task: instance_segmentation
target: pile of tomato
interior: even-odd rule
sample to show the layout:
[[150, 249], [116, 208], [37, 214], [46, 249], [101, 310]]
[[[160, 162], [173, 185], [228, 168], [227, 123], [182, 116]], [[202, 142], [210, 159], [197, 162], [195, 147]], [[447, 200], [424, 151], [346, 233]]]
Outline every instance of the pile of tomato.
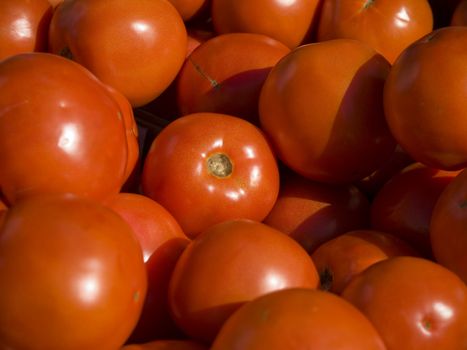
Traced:
[[0, 0], [0, 350], [300, 350], [311, 349], [406, 350], [467, 350], [467, 99], [467, 0]]

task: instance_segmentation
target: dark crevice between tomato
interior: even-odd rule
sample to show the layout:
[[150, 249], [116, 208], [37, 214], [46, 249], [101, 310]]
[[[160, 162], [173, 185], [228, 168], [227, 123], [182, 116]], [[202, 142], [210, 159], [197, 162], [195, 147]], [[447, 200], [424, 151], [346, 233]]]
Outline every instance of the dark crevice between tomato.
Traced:
[[329, 291], [331, 289], [333, 282], [333, 274], [330, 268], [326, 267], [319, 273], [320, 281], [320, 289], [325, 291]]
[[220, 89], [220, 85], [216, 80], [212, 78], [202, 69], [200, 65], [193, 61], [191, 57], [188, 57], [188, 61], [192, 64], [197, 72], [204, 78], [208, 80], [211, 85], [214, 89]]
[[208, 157], [207, 162], [207, 166], [209, 173], [219, 178], [224, 178], [230, 176], [233, 170], [233, 165], [228, 156], [222, 153], [216, 153]]
[[70, 49], [66, 46], [67, 47], [62, 48], [59, 53], [60, 56], [67, 58], [71, 60], [73, 60], [74, 57]]

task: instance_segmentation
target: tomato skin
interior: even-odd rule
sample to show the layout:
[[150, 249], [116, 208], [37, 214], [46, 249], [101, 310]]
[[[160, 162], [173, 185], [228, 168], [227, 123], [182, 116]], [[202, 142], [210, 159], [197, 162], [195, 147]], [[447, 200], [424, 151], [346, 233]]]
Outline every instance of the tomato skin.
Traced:
[[88, 71], [78, 64], [59, 56], [46, 53], [26, 53], [13, 56], [0, 63], [0, 153], [0, 162], [2, 166], [0, 177], [0, 186], [8, 202], [13, 203], [19, 198], [44, 193], [69, 192], [101, 200], [119, 191], [124, 181], [128, 154], [127, 143], [121, 110], [116, 102], [99, 81]]
[[269, 293], [245, 304], [232, 315], [225, 323], [212, 345], [211, 350], [260, 350], [264, 349], [273, 350], [289, 349], [294, 350], [310, 349], [323, 350], [331, 349], [338, 350], [382, 350], [386, 349], [379, 335], [371, 323], [354, 306], [337, 296], [323, 291], [301, 288], [292, 288]]
[[123, 347], [121, 350], [208, 350], [207, 347], [199, 343], [189, 340], [158, 340], [142, 344], [131, 344]]
[[384, 108], [387, 121], [392, 133], [400, 145], [413, 159], [430, 167], [446, 170], [456, 170], [464, 168], [467, 164], [467, 145], [464, 140], [467, 132], [467, 124], [465, 120], [466, 109], [465, 97], [467, 90], [464, 81], [467, 76], [467, 47], [464, 43], [467, 39], [467, 27], [445, 27], [435, 31], [414, 43], [405, 50], [394, 64], [388, 77], [384, 89]]
[[451, 18], [450, 25], [453, 26], [467, 26], [467, 1], [465, 0], [461, 0], [455, 8]]
[[169, 0], [172, 4], [177, 10], [184, 21], [188, 21], [195, 18], [199, 16], [205, 12], [210, 3], [210, 0]]
[[259, 128], [242, 119], [228, 115], [213, 113], [195, 113], [178, 118], [163, 129], [154, 140], [144, 162], [142, 178], [143, 193], [165, 207], [176, 219], [188, 237], [193, 238], [209, 226], [228, 219], [243, 218], [262, 221], [275, 203], [279, 189], [279, 172], [275, 157], [265, 137]]
[[16, 203], [8, 211], [1, 226], [0, 259], [0, 280], [2, 284], [0, 295], [0, 349], [39, 349], [62, 350], [67, 349], [114, 350], [122, 346], [135, 325], [145, 298], [147, 279], [141, 250], [129, 226], [114, 212], [95, 201], [71, 195], [34, 196]]
[[0, 16], [0, 60], [1, 60], [16, 54], [30, 52], [41, 52], [47, 50], [49, 24], [52, 16], [52, 5], [46, 0], [2, 0]]
[[69, 56], [90, 70], [102, 81], [123, 93], [134, 107], [142, 106], [157, 97], [171, 84], [184, 61], [187, 42], [186, 28], [180, 15], [168, 0], [143, 0], [139, 1], [127, 0], [70, 0], [62, 3], [55, 11], [50, 25], [49, 50], [54, 53]]
[[312, 260], [299, 244], [284, 234], [264, 224], [249, 220], [231, 220], [212, 226], [192, 241], [184, 251], [177, 262], [169, 286], [169, 301], [171, 312], [176, 322], [189, 337], [211, 343], [223, 323], [240, 305], [261, 295], [280, 289], [294, 287], [316, 288], [318, 284], [318, 276]]
[[362, 311], [375, 326], [389, 350], [401, 350], [418, 349], [437, 350], [441, 349], [452, 350], [465, 349], [467, 342], [467, 287], [457, 275], [442, 266], [429, 260], [415, 257], [399, 256], [384, 260], [374, 264], [353, 279], [340, 295]]
[[360, 40], [367, 43], [384, 56], [392, 64], [402, 51], [408, 46], [433, 30], [433, 15], [430, 5], [427, 0], [363, 0], [355, 1], [323, 0], [317, 33], [317, 41], [321, 41], [340, 38], [347, 38]]
[[285, 165], [303, 176], [316, 181], [338, 184], [354, 182], [367, 176], [379, 167], [385, 159], [389, 157], [396, 145], [384, 118], [382, 99], [385, 80], [390, 68], [390, 64], [370, 47], [358, 41], [349, 39], [338, 39], [324, 42], [302, 45], [283, 58], [273, 67], [262, 88], [259, 103], [260, 125], [269, 138], [278, 157]]

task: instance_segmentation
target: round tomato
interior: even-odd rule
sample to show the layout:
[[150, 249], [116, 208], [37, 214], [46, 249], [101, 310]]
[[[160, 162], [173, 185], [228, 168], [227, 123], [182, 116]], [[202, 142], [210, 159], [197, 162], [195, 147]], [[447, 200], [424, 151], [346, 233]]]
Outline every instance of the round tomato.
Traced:
[[458, 4], [453, 13], [451, 18], [450, 25], [455, 26], [467, 26], [467, 0], [463, 0], [458, 3]]
[[353, 304], [363, 312], [373, 324], [383, 339], [388, 350], [411, 350], [415, 349], [438, 350], [456, 350], [465, 349], [467, 342], [467, 287], [455, 274], [442, 266], [432, 261], [416, 257], [399, 256], [383, 260], [372, 265], [353, 279], [342, 292], [341, 296]]
[[310, 257], [300, 245], [283, 233], [261, 223], [248, 220], [231, 220], [212, 226], [191, 242], [183, 252], [176, 264], [169, 286], [169, 305], [175, 321], [190, 337], [210, 343], [213, 339], [225, 320], [241, 305], [259, 296], [276, 290], [293, 287], [316, 288], [319, 282], [315, 267]]
[[323, 350], [382, 350], [386, 349], [380, 337], [375, 329], [365, 316], [349, 303], [337, 296], [330, 293], [316, 290], [300, 288], [292, 288], [269, 293], [245, 304], [232, 315], [224, 324], [214, 342], [210, 350], [234, 350], [238, 349], [247, 350], [300, 350], [304, 349]]
[[195, 113], [177, 119], [164, 128], [154, 140], [144, 162], [142, 177], [142, 187], [144, 194], [163, 205], [175, 218], [189, 237], [194, 237], [211, 225], [229, 219], [245, 218], [260, 221], [268, 214], [275, 202], [279, 189], [279, 174], [277, 162], [267, 140], [258, 128], [245, 120], [228, 115], [213, 113]]
[[404, 150], [415, 160], [433, 168], [448, 170], [463, 169], [467, 164], [467, 144], [464, 139], [467, 132], [467, 106], [466, 101], [467, 87], [465, 83], [467, 76], [467, 27], [446, 27], [437, 30], [420, 39], [404, 50], [392, 67], [384, 88], [384, 104], [386, 119], [393, 135]]
[[386, 124], [383, 109], [383, 87], [391, 66], [384, 58], [367, 45], [353, 39], [339, 39], [304, 45], [294, 50], [282, 59], [273, 67], [262, 88], [259, 101], [259, 114], [262, 128], [270, 138], [277, 155], [285, 165], [303, 176], [318, 181], [330, 183], [349, 183], [366, 177], [379, 167], [394, 151], [396, 144]]
[[49, 192], [69, 192], [98, 199], [103, 199], [118, 192], [125, 180], [128, 157], [127, 140], [122, 112], [114, 98], [91, 73], [77, 63], [56, 55], [45, 53], [27, 53], [14, 56], [0, 62], [0, 154], [0, 162], [2, 169], [0, 176], [0, 187], [7, 200], [11, 203], [22, 197]]
[[156, 340], [147, 343], [141, 344], [131, 344], [123, 347], [121, 350], [208, 350], [207, 347], [199, 343], [189, 340]]
[[89, 69], [101, 80], [124, 94], [134, 107], [144, 105], [162, 93], [175, 78], [184, 61], [187, 44], [187, 35], [184, 23], [180, 15], [171, 3], [166, 0], [70, 0], [62, 3], [54, 13], [50, 26], [49, 44], [51, 52], [71, 58]]
[[408, 46], [433, 30], [433, 15], [429, 2], [425, 0], [361, 0], [357, 1], [323, 0], [316, 40], [320, 41], [341, 38], [357, 39], [367, 43], [384, 56], [392, 64], [402, 51]]
[[120, 216], [97, 202], [72, 195], [48, 195], [29, 198], [16, 203], [8, 211], [3, 219], [0, 234], [0, 282], [2, 287], [0, 293], [0, 349], [40, 349], [61, 350], [65, 349], [114, 350], [123, 345], [138, 320], [146, 293], [147, 279], [141, 249], [130, 228]]

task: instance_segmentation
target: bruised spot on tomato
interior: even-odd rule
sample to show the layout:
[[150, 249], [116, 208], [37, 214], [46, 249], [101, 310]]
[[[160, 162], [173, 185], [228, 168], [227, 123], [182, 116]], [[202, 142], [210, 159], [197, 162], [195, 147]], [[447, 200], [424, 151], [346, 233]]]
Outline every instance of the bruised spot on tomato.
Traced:
[[211, 85], [214, 89], [218, 89], [220, 88], [220, 84], [214, 79], [207, 74], [201, 67], [200, 65], [193, 61], [191, 57], [188, 57], [189, 62], [193, 65], [196, 71], [204, 78], [208, 80]]
[[228, 156], [222, 153], [216, 153], [208, 157], [207, 162], [207, 166], [209, 173], [219, 178], [223, 178], [227, 177], [231, 175], [233, 170], [233, 165]]

